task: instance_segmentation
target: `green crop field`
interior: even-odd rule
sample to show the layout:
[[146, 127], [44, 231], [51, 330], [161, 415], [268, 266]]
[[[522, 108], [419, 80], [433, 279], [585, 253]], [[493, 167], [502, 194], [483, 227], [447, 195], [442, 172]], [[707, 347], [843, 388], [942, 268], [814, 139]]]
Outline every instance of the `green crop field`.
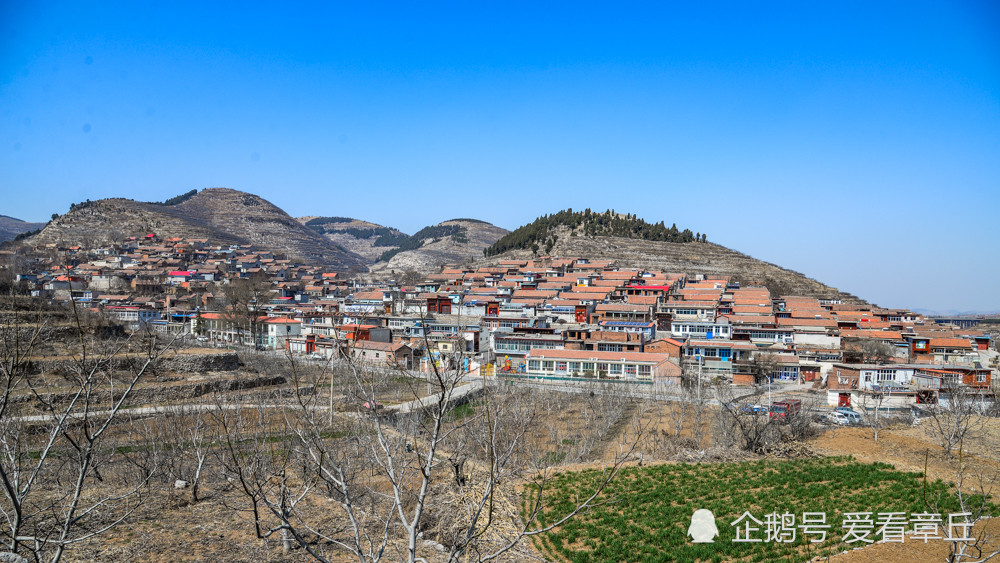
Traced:
[[[905, 531], [912, 531], [914, 514], [939, 513], [946, 524], [950, 512], [960, 512], [946, 482], [925, 482], [921, 473], [900, 472], [887, 463], [863, 464], [846, 457], [801, 460], [767, 461], [721, 464], [674, 464], [625, 468], [600, 497], [601, 504], [560, 527], [535, 538], [535, 546], [554, 560], [579, 562], [720, 561], [801, 561], [867, 544], [860, 541], [845, 544], [844, 513], [871, 512], [872, 527], [866, 538], [881, 542], [879, 513], [904, 513]], [[573, 508], [575, 499], [586, 498], [601, 475], [596, 469], [558, 474], [546, 489], [539, 520], [544, 526]], [[746, 511], [762, 522], [750, 537], [766, 538], [766, 514], [794, 514], [795, 523], [787, 522], [783, 539], [791, 539], [788, 528], [795, 528], [795, 541], [781, 542], [737, 543], [737, 528], [730, 525]], [[687, 535], [693, 512], [699, 508], [713, 511], [719, 534], [712, 543], [695, 543]], [[827, 539], [820, 543], [810, 543], [819, 535], [804, 538], [800, 526], [803, 512], [826, 513]], [[538, 501], [537, 489], [527, 490], [522, 508], [527, 513]], [[907, 535], [905, 541], [923, 541]], [[991, 512], [997, 514], [997, 506], [990, 504]]]

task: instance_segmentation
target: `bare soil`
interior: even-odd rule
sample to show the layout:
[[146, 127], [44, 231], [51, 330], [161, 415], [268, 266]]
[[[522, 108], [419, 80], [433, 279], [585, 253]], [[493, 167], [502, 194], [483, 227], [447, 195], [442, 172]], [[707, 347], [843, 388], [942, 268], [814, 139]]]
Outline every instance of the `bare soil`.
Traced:
[[[873, 439], [871, 431], [863, 428], [833, 428], [809, 444], [817, 451], [829, 455], [851, 455], [863, 462], [887, 462], [902, 470], [922, 472], [926, 469], [928, 478], [954, 482], [960, 465], [959, 459], [948, 460], [939, 446], [927, 437], [922, 427], [900, 426], [881, 431], [877, 444]], [[922, 561], [944, 561], [948, 553], [948, 541], [913, 542], [878, 544], [842, 553], [829, 560], [844, 563], [896, 562], [907, 563]], [[996, 476], [1000, 470], [1000, 447], [1000, 420], [990, 419], [981, 435], [966, 445], [961, 462], [965, 464], [973, 486], [978, 482], [978, 475]], [[973, 530], [973, 537], [981, 537], [985, 533], [995, 537], [990, 549], [1000, 549], [1000, 517], [980, 521]]]

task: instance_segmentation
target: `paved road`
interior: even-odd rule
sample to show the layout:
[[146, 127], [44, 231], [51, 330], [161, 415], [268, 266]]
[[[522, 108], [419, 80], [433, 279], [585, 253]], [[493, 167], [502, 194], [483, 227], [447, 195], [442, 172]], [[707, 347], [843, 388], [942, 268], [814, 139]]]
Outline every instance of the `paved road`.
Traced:
[[[426, 397], [388, 408], [399, 414], [407, 414], [415, 411], [419, 411], [437, 403], [442, 394], [434, 394]], [[483, 389], [485, 382], [480, 378], [475, 378], [468, 383], [455, 388], [451, 397], [451, 402], [459, 401], [471, 394], [478, 392]]]
[[[646, 386], [635, 386], [623, 387], [619, 384], [590, 382], [570, 383], [553, 382], [545, 383], [535, 381], [476, 376], [465, 376], [466, 382], [453, 391], [451, 402], [460, 401], [469, 395], [481, 391], [488, 380], [500, 384], [506, 383], [538, 389], [570, 393], [603, 395], [620, 393], [624, 389], [638, 397], [651, 400], [695, 402], [695, 398], [673, 393], [670, 388], [654, 388]], [[132, 415], [149, 416], [160, 414], [179, 414], [183, 412], [205, 412], [218, 410], [221, 406], [212, 403], [129, 408], [123, 411]], [[440, 394], [433, 395], [385, 408], [386, 412], [392, 414], [408, 414], [425, 409], [439, 401]], [[813, 383], [803, 384], [774, 384], [771, 393], [772, 400], [786, 396], [804, 396]], [[222, 404], [225, 409], [266, 407], [271, 408], [287, 408], [291, 403], [274, 403], [262, 405], [258, 403]], [[31, 415], [17, 418], [20, 422], [41, 423], [54, 420], [53, 415]], [[713, 405], [722, 405], [721, 401], [710, 397], [710, 390], [705, 390], [706, 403]], [[90, 412], [92, 419], [109, 415], [109, 410]], [[424, 379], [426, 375], [420, 372], [408, 372], [416, 378]], [[328, 410], [330, 406], [317, 404], [312, 407], [317, 410]], [[735, 397], [735, 402], [741, 402], [752, 394]], [[816, 412], [826, 412], [818, 408]], [[71, 418], [81, 418], [78, 414]]]
[[[218, 405], [214, 403], [206, 404], [191, 404], [128, 408], [120, 411], [119, 416], [129, 415], [150, 416], [161, 414], [174, 414], [215, 411], [220, 409], [233, 410], [240, 408], [287, 408], [293, 403], [242, 403]], [[429, 396], [386, 408], [386, 412], [404, 414], [422, 410], [438, 401], [441, 394], [434, 394]], [[483, 379], [477, 378], [455, 388], [451, 398], [452, 402], [463, 399], [470, 394], [480, 391], [484, 385]], [[42, 423], [57, 420], [58, 417], [50, 414], [17, 417], [16, 420], [28, 423]], [[90, 418], [98, 419], [108, 416], [111, 412], [110, 410], [93, 411], [89, 414]], [[328, 410], [330, 406], [316, 403], [312, 408], [319, 411]], [[83, 418], [80, 414], [74, 414], [69, 417], [75, 419]]]

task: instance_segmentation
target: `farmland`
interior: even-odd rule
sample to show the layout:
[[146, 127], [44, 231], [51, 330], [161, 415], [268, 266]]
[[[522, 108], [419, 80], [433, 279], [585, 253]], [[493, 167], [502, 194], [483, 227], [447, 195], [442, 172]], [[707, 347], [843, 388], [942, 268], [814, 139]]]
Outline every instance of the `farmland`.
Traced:
[[[845, 543], [844, 514], [851, 512], [872, 512], [873, 529], [866, 539], [881, 541], [876, 515], [881, 512], [903, 512], [908, 518], [917, 513], [940, 512], [946, 522], [949, 512], [960, 512], [947, 484], [941, 481], [925, 481], [921, 473], [899, 471], [884, 463], [862, 464], [847, 456], [787, 461], [770, 460], [722, 464], [668, 464], [626, 468], [599, 497], [602, 502], [585, 515], [535, 539], [535, 547], [552, 559], [568, 561], [762, 561], [785, 560], [801, 561], [866, 544], [861, 541]], [[738, 529], [730, 525], [746, 511], [763, 522], [769, 513], [796, 515], [795, 528], [804, 512], [825, 513], [829, 532], [824, 542], [810, 543], [816, 536], [803, 537], [802, 530], [789, 542], [733, 543]], [[601, 475], [599, 470], [591, 469], [554, 475], [554, 486], [541, 502], [541, 522], [550, 523], [575, 503], [573, 499], [587, 495]], [[695, 544], [687, 534], [693, 511], [706, 508], [714, 513], [719, 534], [714, 543]], [[523, 509], [528, 512], [539, 500], [530, 488], [524, 498]], [[766, 524], [753, 524], [760, 529], [753, 536], [764, 538]], [[920, 541], [907, 535], [906, 542]]]

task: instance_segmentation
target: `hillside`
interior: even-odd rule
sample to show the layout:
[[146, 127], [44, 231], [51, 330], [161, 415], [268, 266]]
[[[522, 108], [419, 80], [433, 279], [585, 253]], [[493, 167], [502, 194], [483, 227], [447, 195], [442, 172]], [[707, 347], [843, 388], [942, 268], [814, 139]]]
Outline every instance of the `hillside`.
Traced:
[[0, 215], [0, 243], [12, 240], [18, 235], [39, 229], [45, 226], [45, 223], [37, 223], [27, 222], [8, 216]]
[[153, 232], [163, 237], [209, 238], [213, 243], [246, 244], [299, 258], [309, 262], [333, 266], [343, 271], [352, 269], [367, 270], [363, 258], [338, 246], [320, 234], [304, 226], [275, 205], [255, 195], [226, 188], [209, 188], [194, 194], [188, 193], [163, 203], [149, 203], [121, 198], [106, 199], [73, 205], [69, 212], [54, 219], [38, 234], [25, 241], [32, 246], [61, 243], [87, 246]]
[[311, 216], [296, 218], [300, 223], [324, 236], [336, 244], [366, 259], [368, 263], [373, 263], [386, 251], [398, 248], [410, 236], [396, 229], [357, 219], [342, 217], [320, 217]]
[[[682, 243], [604, 236], [574, 235], [569, 227], [562, 226], [552, 229], [545, 237], [550, 240], [555, 234], [555, 241], [548, 255], [563, 257], [584, 257], [600, 260], [617, 260], [620, 266], [637, 267], [681, 273], [728, 275], [745, 284], [759, 284], [767, 286], [773, 295], [798, 295], [822, 298], [838, 298], [851, 302], [863, 301], [856, 297], [801, 274], [710, 242], [696, 242]], [[538, 256], [530, 250], [517, 249], [479, 260], [479, 264], [498, 264], [501, 260], [528, 259]]]
[[530, 250], [535, 253], [541, 250], [548, 254], [558, 240], [557, 229], [561, 228], [570, 235], [609, 236], [650, 241], [662, 241], [679, 243], [704, 242], [708, 236], [701, 233], [694, 233], [689, 229], [679, 230], [675, 224], [668, 228], [663, 221], [653, 224], [631, 214], [619, 214], [610, 209], [603, 212], [593, 212], [588, 208], [583, 211], [574, 212], [571, 208], [549, 215], [543, 215], [530, 223], [519, 227], [501, 238], [484, 251], [485, 256], [493, 256], [509, 250]]
[[506, 234], [507, 230], [483, 221], [463, 218], [450, 220], [422, 229], [401, 243], [399, 247], [383, 253], [372, 267], [373, 271], [394, 271], [401, 272], [412, 270], [431, 273], [445, 264], [467, 264], [481, 258], [485, 249]]

